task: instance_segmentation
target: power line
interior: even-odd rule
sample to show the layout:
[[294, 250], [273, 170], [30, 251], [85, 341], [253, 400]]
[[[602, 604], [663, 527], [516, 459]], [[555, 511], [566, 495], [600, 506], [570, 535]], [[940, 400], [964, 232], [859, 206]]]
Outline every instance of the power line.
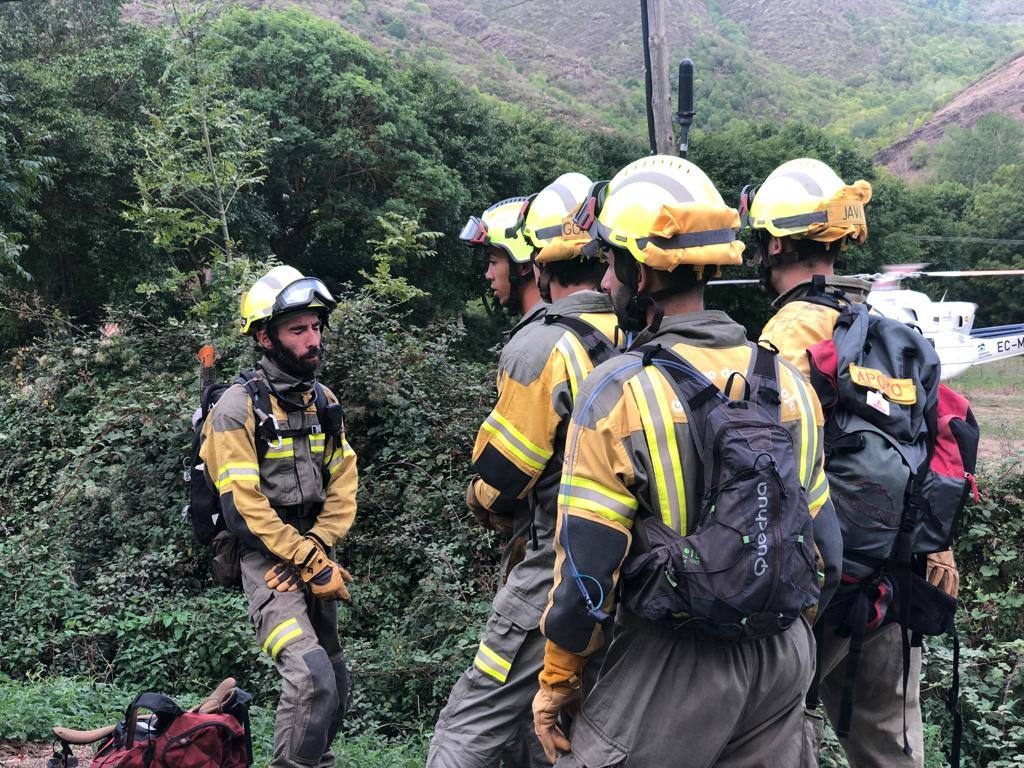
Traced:
[[906, 238], [935, 242], [956, 242], [990, 244], [1024, 245], [1024, 239], [985, 238], [981, 237], [970, 237], [966, 236], [962, 237], [930, 235], [923, 235], [903, 234]]

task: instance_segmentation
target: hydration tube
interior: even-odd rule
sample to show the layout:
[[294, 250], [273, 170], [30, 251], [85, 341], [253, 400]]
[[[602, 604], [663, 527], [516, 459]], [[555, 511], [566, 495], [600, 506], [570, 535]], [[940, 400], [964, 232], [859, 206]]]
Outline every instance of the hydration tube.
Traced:
[[[561, 531], [563, 548], [574, 581], [588, 609], [588, 614], [603, 624], [612, 617], [601, 608], [605, 600], [604, 590], [597, 578], [579, 571], [572, 555], [569, 539], [569, 523], [571, 515], [567, 513], [564, 517]], [[621, 375], [640, 370], [646, 367], [640, 358], [618, 370], [599, 384], [583, 403], [579, 410], [579, 419], [573, 414], [575, 421], [582, 422], [593, 406], [596, 399], [611, 382], [620, 382], [623, 386], [630, 377], [623, 379]], [[574, 462], [570, 457], [574, 457], [582, 429], [577, 429], [565, 456], [568, 474], [561, 484], [571, 487], [572, 483]], [[682, 364], [674, 361], [658, 360], [652, 362], [653, 367], [672, 368], [691, 374], [697, 370], [690, 364]], [[585, 585], [586, 580], [594, 582], [598, 588], [598, 600], [596, 606]]]

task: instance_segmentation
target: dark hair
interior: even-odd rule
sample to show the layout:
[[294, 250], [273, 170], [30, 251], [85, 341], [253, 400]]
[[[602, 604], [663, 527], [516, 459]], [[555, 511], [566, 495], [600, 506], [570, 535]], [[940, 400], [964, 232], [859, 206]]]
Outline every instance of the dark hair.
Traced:
[[573, 259], [549, 262], [540, 265], [542, 270], [548, 272], [551, 278], [555, 280], [564, 287], [575, 285], [590, 285], [597, 289], [608, 265], [596, 258], [573, 258]]
[[[716, 272], [716, 265], [706, 265], [698, 279], [698, 271], [691, 265], [678, 265], [672, 271], [658, 270], [652, 270], [658, 277], [660, 286], [655, 293], [666, 295], [686, 293], [704, 285], [712, 279]], [[632, 255], [627, 250], [615, 247], [615, 266], [616, 276], [619, 281], [635, 291], [637, 287], [639, 278], [639, 267]]]
[[[788, 237], [781, 238], [784, 250], [764, 261], [777, 260], [781, 263], [787, 263], [825, 261], [834, 264], [842, 251], [842, 240], [830, 243], [826, 243], [808, 239]], [[763, 254], [767, 255], [771, 234], [764, 230], [761, 235], [759, 244]]]

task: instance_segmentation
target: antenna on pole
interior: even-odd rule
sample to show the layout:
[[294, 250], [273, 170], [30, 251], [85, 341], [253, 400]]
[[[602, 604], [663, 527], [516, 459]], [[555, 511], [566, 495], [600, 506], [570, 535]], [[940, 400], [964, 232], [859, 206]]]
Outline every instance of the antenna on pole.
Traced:
[[694, 118], [693, 97], [693, 63], [691, 59], [687, 58], [680, 61], [678, 72], [678, 111], [673, 119], [680, 125], [680, 133], [679, 156], [683, 158], [687, 158], [688, 148], [688, 134]]

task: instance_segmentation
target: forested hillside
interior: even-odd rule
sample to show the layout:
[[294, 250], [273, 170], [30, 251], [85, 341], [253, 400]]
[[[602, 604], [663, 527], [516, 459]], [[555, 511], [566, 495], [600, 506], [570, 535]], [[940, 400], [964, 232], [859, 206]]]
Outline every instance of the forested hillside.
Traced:
[[[231, 672], [257, 695], [257, 747], [266, 756], [277, 679], [254, 645], [242, 595], [213, 585], [206, 559], [180, 516], [186, 495], [181, 473], [198, 396], [197, 348], [214, 343], [221, 380], [253, 362], [251, 342], [237, 334], [239, 294], [269, 264], [283, 262], [323, 278], [342, 300], [331, 321], [323, 379], [341, 395], [361, 477], [358, 520], [343, 554], [357, 580], [342, 628], [355, 680], [342, 765], [416, 765], [448, 688], [471, 658], [495, 583], [499, 539], [475, 526], [463, 503], [473, 437], [493, 398], [495, 347], [509, 320], [482, 301], [484, 266], [455, 237], [466, 218], [503, 197], [532, 193], [570, 169], [600, 180], [646, 152], [640, 111], [636, 20], [619, 3], [477, 3], [296, 3], [307, 10], [178, 3], [179, 17], [115, 0], [25, 0], [0, 5], [0, 566], [11, 582], [0, 620], [0, 739], [43, 739], [54, 720], [99, 726], [141, 688], [196, 693]], [[870, 272], [890, 262], [930, 262], [939, 267], [1024, 266], [1018, 246], [962, 241], [966, 237], [1024, 241], [1024, 128], [998, 114], [947, 136], [929, 148], [922, 183], [910, 185], [872, 164], [871, 151], [878, 142], [1014, 50], [1018, 28], [993, 24], [985, 3], [872, 0], [851, 12], [780, 1], [787, 27], [768, 34], [769, 2], [683, 2], [673, 18], [675, 38], [709, 54], [699, 71], [699, 128], [691, 135], [692, 155], [729, 201], [785, 159], [821, 157], [849, 181], [864, 177], [874, 186], [868, 243], [847, 253], [845, 269]], [[965, 765], [1014, 766], [1024, 746], [1021, 513], [1024, 478], [1010, 438], [987, 453], [980, 504], [972, 508], [961, 539]], [[925, 287], [982, 304], [978, 324], [1022, 321], [1019, 284], [986, 280]], [[923, 687], [931, 768], [950, 733], [940, 694], [950, 675], [948, 646], [935, 642]], [[706, 298], [756, 331], [770, 312], [766, 298], [753, 289], [715, 287]], [[777, 63], [795, 35], [803, 56]], [[942, 61], [947, 85], [924, 88]], [[833, 740], [822, 764], [839, 765]]]
[[[666, 33], [673, 61], [688, 55], [695, 61], [699, 125], [717, 130], [733, 118], [792, 119], [811, 122], [863, 141], [872, 152], [901, 137], [992, 67], [1009, 59], [1024, 43], [1021, 17], [997, 1], [875, 0], [853, 3], [848, 0], [775, 0], [743, 1], [667, 0]], [[387, 52], [400, 51], [417, 61], [438, 63], [465, 85], [523, 105], [532, 113], [552, 115], [588, 125], [614, 125], [640, 137], [643, 130], [643, 60], [638, 3], [601, 0], [582, 4], [564, 1], [406, 0], [302, 0], [286, 3], [328, 17]], [[129, 13], [153, 21], [158, 17], [137, 0]], [[277, 6], [281, 2], [248, 0], [248, 6]]]

